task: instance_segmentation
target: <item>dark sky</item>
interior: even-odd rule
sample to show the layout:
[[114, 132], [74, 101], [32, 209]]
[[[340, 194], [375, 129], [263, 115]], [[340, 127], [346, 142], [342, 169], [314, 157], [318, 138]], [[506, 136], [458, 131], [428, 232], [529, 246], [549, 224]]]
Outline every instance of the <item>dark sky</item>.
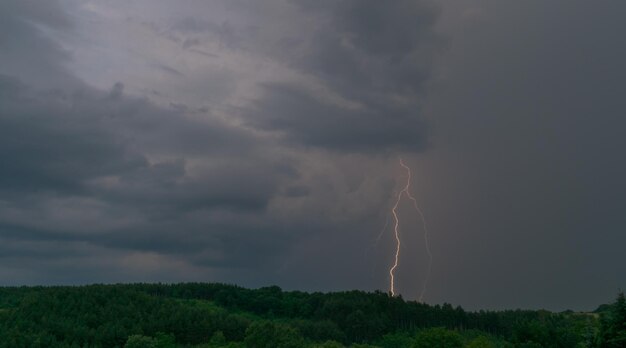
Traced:
[[[448, 302], [472, 309], [533, 308], [589, 310], [613, 299], [618, 289], [626, 287], [626, 135], [626, 20], [626, 2], [470, 0], [466, 1], [290, 0], [262, 1], [245, 0], [187, 1], [151, 0], [3, 0], [0, 5], [0, 285], [159, 281], [221, 281], [252, 287], [276, 284], [284, 288], [314, 291], [387, 289], [395, 247], [389, 211], [407, 176], [398, 162], [400, 157], [413, 169], [412, 192], [426, 216], [433, 262], [424, 302]], [[416, 299], [425, 281], [428, 260], [420, 218], [405, 200], [399, 207], [402, 246], [395, 288], [407, 299]]]

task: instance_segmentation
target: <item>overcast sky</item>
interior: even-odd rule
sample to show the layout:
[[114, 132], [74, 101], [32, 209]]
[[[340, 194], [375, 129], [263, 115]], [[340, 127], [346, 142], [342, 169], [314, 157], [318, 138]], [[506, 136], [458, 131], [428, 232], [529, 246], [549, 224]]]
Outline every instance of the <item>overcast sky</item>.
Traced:
[[[0, 2], [0, 284], [80, 284], [97, 282], [186, 281], [227, 282], [249, 287], [277, 284], [285, 289], [316, 291], [389, 289], [389, 272], [395, 248], [390, 210], [407, 177], [399, 163], [400, 156], [413, 169], [412, 192], [426, 216], [433, 263], [424, 302], [448, 302], [470, 309], [535, 308], [589, 310], [609, 301], [626, 285], [626, 134], [626, 42], [626, 2], [574, 0], [529, 1], [227, 0], [57, 0], [4, 0]], [[406, 299], [416, 299], [426, 280], [428, 260], [421, 221], [408, 201], [399, 205], [401, 252], [395, 288]]]

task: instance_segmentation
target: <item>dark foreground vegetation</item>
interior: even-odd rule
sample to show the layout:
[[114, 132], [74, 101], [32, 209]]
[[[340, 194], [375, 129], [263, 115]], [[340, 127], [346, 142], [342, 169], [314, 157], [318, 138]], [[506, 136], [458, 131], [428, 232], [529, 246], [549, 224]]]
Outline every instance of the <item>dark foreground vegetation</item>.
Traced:
[[189, 283], [172, 284], [95, 285], [76, 287], [0, 287], [0, 347], [264, 347], [278, 348], [287, 347], [394, 347], [470, 348], [491, 347], [626, 347], [626, 304], [622, 293], [614, 304], [601, 306], [599, 313], [552, 312], [527, 310], [470, 312], [448, 304], [432, 306], [404, 300], [381, 292], [369, 293], [358, 291], [327, 293], [283, 292], [278, 286], [253, 290], [222, 284]]

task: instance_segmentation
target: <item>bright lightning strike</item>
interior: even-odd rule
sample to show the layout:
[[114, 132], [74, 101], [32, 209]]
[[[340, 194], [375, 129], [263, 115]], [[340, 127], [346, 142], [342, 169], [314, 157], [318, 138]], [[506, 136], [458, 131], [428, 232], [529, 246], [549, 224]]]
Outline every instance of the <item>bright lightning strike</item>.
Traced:
[[390, 291], [392, 296], [395, 296], [395, 280], [394, 273], [398, 265], [401, 243], [398, 227], [399, 227], [399, 219], [397, 213], [397, 209], [404, 193], [413, 203], [414, 207], [420, 216], [424, 231], [424, 237], [428, 259], [429, 257], [427, 275], [422, 290], [419, 296], [419, 300], [421, 303], [427, 287], [428, 281], [431, 273], [432, 259], [428, 238], [428, 232], [424, 216], [421, 210], [418, 206], [416, 199], [412, 196], [409, 190], [412, 176], [410, 168], [404, 164], [403, 160], [400, 157], [400, 164], [407, 172], [407, 179], [406, 184], [402, 190], [398, 194], [397, 199], [391, 211], [394, 218], [394, 230], [396, 242], [396, 249], [393, 266], [389, 269], [390, 279]]

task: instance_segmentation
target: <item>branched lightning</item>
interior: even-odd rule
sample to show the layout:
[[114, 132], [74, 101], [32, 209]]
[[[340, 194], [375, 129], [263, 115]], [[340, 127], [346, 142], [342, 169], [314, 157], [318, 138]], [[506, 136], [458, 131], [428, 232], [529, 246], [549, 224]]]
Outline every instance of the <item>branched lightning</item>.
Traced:
[[395, 234], [396, 244], [395, 260], [393, 266], [389, 269], [390, 279], [390, 291], [392, 296], [395, 296], [395, 285], [394, 272], [398, 265], [398, 261], [400, 249], [401, 241], [399, 237], [398, 227], [399, 223], [398, 217], [396, 211], [404, 190], [399, 192], [397, 201], [392, 209], [392, 214], [394, 217], [394, 230]]
[[424, 237], [426, 249], [429, 260], [427, 274], [422, 290], [419, 296], [419, 300], [421, 303], [426, 289], [431, 272], [432, 260], [432, 256], [428, 239], [428, 232], [423, 212], [421, 210], [418, 206], [417, 201], [411, 194], [409, 190], [412, 176], [410, 168], [404, 164], [403, 160], [400, 157], [400, 164], [407, 172], [407, 179], [406, 184], [403, 189], [399, 192], [395, 203], [391, 211], [394, 218], [394, 230], [396, 242], [396, 249], [393, 266], [389, 269], [390, 279], [390, 291], [392, 296], [395, 296], [395, 283], [394, 272], [398, 265], [399, 255], [401, 246], [401, 242], [398, 228], [399, 226], [399, 219], [397, 213], [397, 209], [404, 193], [413, 203], [414, 207], [420, 216], [424, 231]]
[[382, 236], [386, 230], [389, 222], [389, 214], [388, 216], [387, 214], [385, 223], [382, 229], [376, 239], [375, 238], [374, 246], [376, 246], [380, 240]]
[[[419, 208], [416, 200], [407, 189], [406, 193], [409, 199], [411, 199], [416, 210], [420, 216], [422, 223], [424, 232], [424, 236], [425, 246], [427, 252], [428, 258], [428, 265], [426, 278], [423, 284], [423, 287], [418, 300], [421, 302], [426, 291], [431, 272], [432, 264], [432, 256], [429, 244], [428, 235], [428, 231], [424, 215], [420, 208]], [[409, 182], [411, 174], [410, 169], [404, 165], [401, 160], [401, 164], [408, 170], [409, 176]]]

